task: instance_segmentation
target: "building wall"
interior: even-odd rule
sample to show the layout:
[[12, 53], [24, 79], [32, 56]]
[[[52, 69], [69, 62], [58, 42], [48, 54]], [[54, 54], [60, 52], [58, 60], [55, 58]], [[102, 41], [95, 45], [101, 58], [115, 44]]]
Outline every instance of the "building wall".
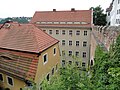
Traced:
[[113, 6], [111, 12], [110, 11], [110, 16], [108, 16], [108, 11], [107, 14], [107, 22], [109, 23], [110, 21], [110, 26], [119, 26], [120, 24], [120, 0], [114, 0], [113, 2]]
[[[56, 44], [44, 51], [43, 51], [39, 57], [38, 69], [37, 70], [35, 81], [37, 84], [40, 84], [43, 79], [46, 78], [47, 74], [49, 74], [51, 78], [52, 72], [53, 67], [54, 69], [54, 74], [56, 72], [59, 66], [60, 62], [60, 56], [58, 43]], [[43, 56], [45, 55], [46, 53], [48, 56], [48, 61], [44, 64]], [[56, 49], [56, 54], [53, 54], [54, 50], [55, 47]]]
[[10, 76], [8, 77], [11, 77], [13, 81], [13, 86], [9, 85], [7, 79], [8, 75], [5, 74], [0, 72], [1, 75], [2, 73], [3, 77], [3, 81], [4, 82], [0, 81], [0, 86], [5, 88], [9, 88], [11, 90], [21, 90], [19, 89], [25, 87], [26, 84], [22, 81], [18, 79], [14, 78]]
[[[51, 27], [47, 28], [42, 28], [41, 26], [42, 30], [43, 30], [47, 33], [60, 41], [59, 43], [61, 55], [61, 63], [63, 59], [64, 60], [67, 62], [71, 61], [75, 61], [75, 59], [74, 59], [68, 55], [70, 50], [71, 52], [72, 50], [72, 55], [76, 56], [75, 55], [76, 50], [78, 53], [79, 51], [79, 56], [78, 56], [81, 61], [82, 59], [82, 62], [86, 63], [86, 68], [88, 65], [88, 63], [90, 59], [90, 36], [91, 32], [90, 28], [75, 28], [77, 27], [71, 28], [73, 27], [67, 28], [56, 28], [58, 27], [54, 28]], [[83, 47], [83, 41], [86, 41], [87, 42], [87, 46], [85, 47]], [[83, 58], [83, 52], [86, 52], [87, 53], [86, 58]], [[80, 35], [76, 35], [76, 31], [80, 31]], [[72, 41], [72, 45], [70, 47], [69, 44], [70, 39]], [[72, 35], [69, 35], [69, 30], [72, 30]], [[87, 36], [84, 36], [84, 31], [87, 31]], [[65, 45], [62, 45], [62, 40], [65, 40]], [[79, 46], [76, 46], [76, 41], [79, 41]], [[62, 30], [65, 30], [65, 35], [62, 34]], [[65, 55], [62, 55], [62, 51], [64, 51], [65, 49]], [[56, 30], [59, 30], [59, 34], [56, 34]], [[49, 33], [49, 30], [52, 30], [52, 34]]]

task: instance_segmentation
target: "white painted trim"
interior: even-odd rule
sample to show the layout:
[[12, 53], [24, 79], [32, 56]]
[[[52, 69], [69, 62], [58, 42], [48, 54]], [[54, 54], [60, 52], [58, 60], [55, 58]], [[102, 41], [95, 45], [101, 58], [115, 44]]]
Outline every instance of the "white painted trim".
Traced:
[[[43, 59], [42, 62], [43, 60], [43, 65], [44, 65], [48, 62], [48, 54], [46, 53], [44, 54], [43, 55]], [[45, 63], [44, 60], [44, 56], [47, 55], [47, 61]]]
[[[14, 81], [12, 77], [8, 76], [6, 76], [6, 80], [8, 85], [12, 87], [14, 87]], [[10, 85], [8, 82], [8, 77], [12, 79], [13, 85]]]

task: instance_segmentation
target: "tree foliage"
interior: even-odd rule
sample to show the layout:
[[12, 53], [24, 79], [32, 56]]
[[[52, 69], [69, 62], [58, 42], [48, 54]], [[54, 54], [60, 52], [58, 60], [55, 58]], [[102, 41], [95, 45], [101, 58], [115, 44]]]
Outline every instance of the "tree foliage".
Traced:
[[93, 10], [93, 21], [94, 25], [97, 25], [102, 26], [100, 25], [105, 26], [107, 22], [106, 21], [106, 14], [103, 13], [103, 11], [104, 11], [100, 5], [96, 7], [93, 7], [89, 8]]

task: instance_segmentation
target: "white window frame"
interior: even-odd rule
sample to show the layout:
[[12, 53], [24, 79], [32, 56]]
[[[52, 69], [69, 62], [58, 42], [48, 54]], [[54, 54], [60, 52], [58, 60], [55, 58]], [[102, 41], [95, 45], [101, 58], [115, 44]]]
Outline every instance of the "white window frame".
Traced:
[[[72, 40], [70, 40], [68, 42], [68, 46], [72, 46], [73, 44]], [[69, 42], [71, 41], [71, 43]]]
[[[79, 40], [77, 40], [76, 39], [75, 46], [78, 47], [80, 46], [80, 42]], [[79, 44], [77, 44], [77, 41], [79, 42]]]
[[64, 40], [65, 41], [63, 45], [63, 40], [62, 41], [62, 46], [65, 46], [66, 42], [65, 44], [66, 41]]
[[53, 34], [51, 29], [50, 31], [49, 29], [49, 33], [50, 35]]
[[1, 72], [0, 74], [2, 75], [3, 81], [0, 80], [2, 82], [4, 82], [4, 76]]
[[[88, 34], [88, 31], [86, 29], [84, 32], [84, 36], [87, 36]], [[86, 31], [87, 33], [85, 33]]]
[[[14, 87], [14, 81], [12, 77], [8, 76], [6, 76], [7, 84], [12, 87]], [[8, 79], [9, 78], [11, 78], [13, 83], [13, 85], [9, 84]]]
[[[87, 58], [87, 53], [88, 52], [84, 51], [82, 53], [82, 58]], [[83, 53], [86, 53], [86, 57], [83, 57]]]
[[[55, 46], [53, 49], [53, 55], [55, 56], [57, 52], [57, 48]], [[55, 49], [55, 54], [54, 52]]]
[[73, 30], [69, 30], [69, 35], [72, 35], [73, 34]]
[[[71, 50], [69, 50], [69, 56], [71, 56], [73, 55], [73, 51]], [[71, 55], [70, 54], [70, 52], [72, 52]]]
[[[77, 30], [76, 29], [75, 35], [77, 36], [81, 35], [80, 34], [80, 30]], [[79, 31], [79, 35], [78, 34], [78, 32], [76, 31]]]
[[[46, 53], [44, 54], [43, 55], [43, 65], [45, 65], [48, 61], [48, 54]], [[46, 56], [47, 59], [45, 63], [44, 61], [44, 56], [47, 55], [47, 58]]]
[[[65, 30], [62, 30], [62, 35], [65, 35], [66, 33], [66, 31]], [[64, 31], [64, 34], [63, 32]]]
[[[87, 47], [87, 41], [83, 41], [83, 47]], [[84, 42], [86, 42], [86, 46], [84, 46]]]

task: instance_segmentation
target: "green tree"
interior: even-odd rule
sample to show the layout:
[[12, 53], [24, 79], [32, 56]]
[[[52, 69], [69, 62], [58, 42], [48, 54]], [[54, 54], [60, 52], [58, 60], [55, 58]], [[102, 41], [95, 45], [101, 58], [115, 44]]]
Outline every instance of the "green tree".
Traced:
[[89, 8], [93, 10], [93, 21], [94, 25], [99, 25], [102, 26], [100, 25], [105, 26], [107, 22], [106, 21], [106, 14], [103, 13], [103, 11], [104, 11], [100, 5], [96, 7], [93, 7]]

